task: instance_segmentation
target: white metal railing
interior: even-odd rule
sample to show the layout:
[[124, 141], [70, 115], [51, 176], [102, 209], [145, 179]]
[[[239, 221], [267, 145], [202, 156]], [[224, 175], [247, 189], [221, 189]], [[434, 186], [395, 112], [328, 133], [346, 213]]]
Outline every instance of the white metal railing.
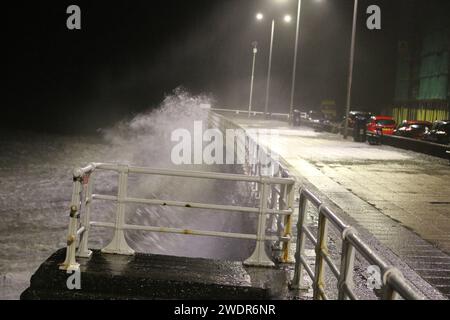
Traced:
[[[338, 299], [343, 300], [349, 299], [354, 300], [358, 299], [353, 289], [353, 278], [355, 251], [371, 264], [380, 267], [383, 293], [383, 299], [390, 300], [396, 299], [399, 295], [405, 299], [414, 300], [420, 300], [425, 299], [422, 295], [411, 288], [403, 277], [399, 270], [386, 264], [358, 235], [354, 228], [346, 224], [317, 198], [313, 193], [303, 188], [300, 192], [300, 204], [297, 228], [298, 235], [297, 239], [295, 273], [291, 286], [294, 289], [306, 289], [303, 276], [304, 270], [313, 282], [314, 300], [329, 299], [326, 291], [325, 270], [325, 263], [329, 266], [332, 274], [338, 281]], [[330, 224], [338, 231], [342, 239], [342, 247], [340, 267], [335, 265], [328, 251], [328, 228]], [[309, 201], [319, 212], [317, 240], [311, 229], [307, 227], [306, 218], [306, 206]], [[305, 254], [305, 246], [306, 240], [310, 240], [315, 247], [315, 271], [308, 263]]]
[[[210, 110], [214, 112], [218, 112], [233, 113], [237, 115], [241, 115], [256, 116], [266, 115], [266, 113], [264, 112], [253, 111], [245, 110], [228, 109], [220, 108], [211, 108]], [[290, 117], [291, 116], [287, 113], [282, 113], [268, 112], [269, 115], [279, 117], [283, 117], [287, 118], [288, 121]]]
[[[248, 265], [259, 266], [273, 266], [274, 262], [270, 259], [265, 250], [266, 241], [283, 243], [283, 259], [287, 260], [291, 236], [291, 216], [293, 212], [295, 181], [291, 178], [284, 177], [258, 176], [203, 172], [155, 169], [123, 165], [99, 163], [92, 163], [86, 167], [75, 170], [73, 176], [73, 189], [67, 245], [66, 258], [60, 268], [64, 270], [76, 270], [80, 267], [75, 257], [89, 258], [92, 253], [88, 246], [90, 227], [110, 228], [115, 230], [113, 239], [108, 246], [102, 249], [103, 253], [127, 255], [133, 255], [134, 251], [127, 243], [124, 234], [125, 230], [136, 230], [153, 232], [243, 239], [256, 240], [256, 247], [252, 255], [244, 263]], [[127, 192], [129, 174], [154, 175], [160, 176], [211, 179], [253, 183], [259, 186], [259, 207], [250, 207], [174, 201], [155, 199], [142, 199], [129, 196]], [[125, 222], [125, 213], [127, 204], [141, 204], [172, 207], [183, 207], [189, 209], [204, 209], [246, 213], [258, 215], [258, 225], [256, 234], [247, 234], [173, 228], [137, 225], [130, 225]], [[118, 194], [113, 196], [107, 195], [93, 194], [93, 188], [95, 173], [100, 170], [118, 172]], [[91, 221], [92, 202], [96, 200], [113, 201], [117, 203], [117, 208], [114, 223]], [[285, 217], [284, 229], [280, 231], [278, 235], [270, 236], [266, 235], [267, 221], [267, 215]]]
[[[236, 150], [237, 154], [245, 154], [245, 163], [242, 164], [246, 175], [255, 176], [269, 176], [285, 178], [291, 177], [288, 171], [280, 162], [280, 156], [264, 147], [259, 143], [257, 135], [251, 135], [242, 127], [231, 120], [213, 111], [209, 113], [209, 122], [213, 128], [217, 128], [224, 132], [229, 129], [242, 130], [245, 134], [236, 136]], [[285, 198], [289, 192], [293, 192], [290, 187], [285, 186], [278, 188], [272, 184], [271, 192], [269, 192], [269, 208], [287, 208], [292, 206], [288, 202], [293, 200], [292, 196]], [[286, 230], [284, 236], [290, 235], [292, 217], [289, 215], [282, 216], [270, 215], [269, 226], [276, 230]], [[272, 247], [274, 255], [278, 251], [282, 254], [276, 258], [283, 262], [291, 262], [288, 252], [289, 242], [283, 242], [277, 241]], [[262, 190], [260, 184], [254, 183], [251, 197], [254, 201], [260, 199]], [[223, 109], [212, 109], [215, 110], [225, 110]]]

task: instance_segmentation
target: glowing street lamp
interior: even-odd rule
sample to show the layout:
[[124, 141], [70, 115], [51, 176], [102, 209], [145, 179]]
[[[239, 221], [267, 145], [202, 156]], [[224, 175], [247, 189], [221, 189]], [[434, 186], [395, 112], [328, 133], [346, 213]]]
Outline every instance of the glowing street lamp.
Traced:
[[352, 29], [351, 47], [350, 52], [349, 70], [347, 88], [346, 111], [346, 116], [344, 128], [344, 139], [347, 139], [348, 135], [348, 121], [350, 112], [351, 98], [352, 87], [353, 77], [354, 59], [355, 53], [356, 29], [357, 24], [358, 4], [358, 0], [354, 0], [353, 24]]
[[[347, 85], [346, 110], [346, 119], [344, 129], [344, 139], [347, 139], [348, 135], [348, 121], [351, 105], [351, 96], [353, 80], [354, 59], [355, 53], [356, 29], [357, 22], [358, 4], [358, 0], [354, 0], [353, 22], [349, 63], [349, 69]], [[302, 0], [298, 0], [297, 23], [295, 45], [294, 61], [293, 66], [292, 82], [291, 97], [290, 114], [290, 118], [291, 124], [293, 119], [294, 97], [295, 93], [296, 71], [297, 64], [298, 48], [300, 25], [300, 21]], [[320, 3], [324, 0], [315, 0], [316, 3]]]
[[252, 110], [253, 93], [254, 83], [255, 66], [256, 56], [256, 55], [258, 51], [257, 47], [258, 43], [256, 41], [252, 43], [253, 47], [253, 55], [252, 70], [251, 81], [250, 92], [249, 107], [248, 116], [249, 118]]
[[292, 78], [291, 97], [290, 106], [289, 121], [291, 125], [293, 125], [294, 109], [294, 100], [295, 92], [296, 76], [297, 64], [298, 52], [299, 36], [300, 28], [300, 24], [301, 10], [302, 0], [298, 0], [297, 20], [296, 23], [296, 34], [295, 41], [294, 56], [293, 67]]
[[[275, 19], [272, 19], [271, 29], [270, 48], [268, 70], [267, 80], [266, 91], [265, 107], [264, 112], [267, 118], [269, 113], [269, 111], [268, 113], [269, 103], [270, 90], [271, 76], [272, 63], [273, 51], [273, 47], [275, 28]], [[289, 23], [292, 21], [292, 17], [289, 15], [285, 15], [283, 20], [285, 21], [283, 22]], [[263, 20], [264, 16], [261, 12], [256, 15], [256, 20]]]

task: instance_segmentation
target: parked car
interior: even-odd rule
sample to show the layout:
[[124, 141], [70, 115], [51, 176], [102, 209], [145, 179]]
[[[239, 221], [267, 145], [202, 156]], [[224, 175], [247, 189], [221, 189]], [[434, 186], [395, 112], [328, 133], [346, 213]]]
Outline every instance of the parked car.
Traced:
[[411, 138], [416, 139], [423, 139], [424, 136], [426, 132], [430, 131], [432, 127], [432, 123], [427, 121], [405, 121], [394, 131], [394, 135]]
[[393, 117], [387, 116], [374, 116], [369, 119], [367, 126], [367, 132], [372, 134], [381, 135], [393, 135], [396, 128], [396, 122]]
[[[360, 111], [352, 111], [349, 113], [348, 126], [350, 128], [354, 128], [355, 122], [357, 118], [365, 118], [369, 119], [372, 117], [372, 113], [368, 112]], [[344, 120], [342, 126], [346, 125], [345, 124], [345, 118], [347, 117], [344, 117]]]
[[[348, 127], [349, 129], [353, 129], [355, 128], [356, 120], [367, 119], [367, 123], [372, 116], [372, 113], [363, 111], [350, 111], [348, 121]], [[339, 125], [338, 131], [342, 134], [344, 134], [345, 123], [346, 121], [346, 116], [344, 116], [342, 121]]]
[[308, 121], [309, 121], [314, 124], [320, 124], [324, 122], [325, 121], [325, 117], [323, 113], [318, 111], [309, 111], [307, 117]]
[[450, 142], [449, 136], [450, 134], [450, 120], [444, 120], [442, 121], [436, 121], [433, 125], [430, 131], [426, 132], [424, 135], [424, 140], [440, 144], [448, 145]]
[[307, 115], [307, 119], [310, 123], [310, 124], [315, 130], [316, 131], [325, 131], [330, 124], [330, 121], [326, 119], [326, 117], [322, 112], [318, 111], [309, 111]]

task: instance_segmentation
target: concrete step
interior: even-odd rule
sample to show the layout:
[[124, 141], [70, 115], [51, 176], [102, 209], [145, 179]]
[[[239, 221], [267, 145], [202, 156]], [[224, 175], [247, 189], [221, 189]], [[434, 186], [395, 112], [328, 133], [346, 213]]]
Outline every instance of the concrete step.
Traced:
[[218, 261], [198, 258], [191, 258], [144, 254], [137, 254], [133, 256], [123, 256], [103, 254], [99, 251], [94, 251], [91, 259], [79, 259], [81, 274], [81, 290], [69, 290], [66, 283], [71, 274], [59, 270], [58, 265], [65, 259], [65, 249], [61, 249], [53, 254], [48, 260], [44, 262], [32, 277], [30, 287], [22, 294], [21, 299], [25, 300], [56, 299], [99, 299], [103, 300], [116, 299], [220, 299], [228, 300], [239, 299], [249, 300], [260, 299], [267, 299], [269, 295], [264, 283], [252, 283], [251, 279], [241, 262]]

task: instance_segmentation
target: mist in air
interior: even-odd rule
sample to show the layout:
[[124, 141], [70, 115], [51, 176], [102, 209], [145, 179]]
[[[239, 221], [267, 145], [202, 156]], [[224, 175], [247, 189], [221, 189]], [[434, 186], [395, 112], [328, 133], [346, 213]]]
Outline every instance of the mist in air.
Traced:
[[[205, 104], [211, 104], [211, 98], [202, 95], [194, 96], [179, 87], [172, 94], [167, 96], [157, 109], [138, 115], [129, 121], [122, 121], [112, 128], [105, 131], [104, 136], [110, 147], [108, 157], [119, 163], [155, 168], [236, 173], [242, 173], [243, 168], [236, 165], [186, 165], [180, 166], [172, 164], [171, 155], [172, 149], [177, 142], [171, 142], [171, 133], [178, 129], [186, 129], [193, 136], [194, 121], [202, 121], [206, 129], [208, 125], [208, 111], [200, 107]], [[250, 184], [214, 180], [130, 175], [129, 195], [133, 197], [166, 200], [217, 204], [248, 203], [250, 196]], [[245, 233], [254, 232], [255, 224], [255, 216], [238, 213], [218, 212], [207, 210], [130, 205], [128, 212], [129, 224], [200, 230]], [[223, 259], [244, 259], [248, 257], [253, 243], [247, 241], [200, 237], [139, 232], [129, 232], [127, 237], [132, 247], [140, 252]], [[116, 175], [101, 174], [96, 193], [113, 194], [117, 192], [115, 179]], [[99, 212], [114, 212], [114, 206], [109, 206], [107, 210], [99, 208]]]

